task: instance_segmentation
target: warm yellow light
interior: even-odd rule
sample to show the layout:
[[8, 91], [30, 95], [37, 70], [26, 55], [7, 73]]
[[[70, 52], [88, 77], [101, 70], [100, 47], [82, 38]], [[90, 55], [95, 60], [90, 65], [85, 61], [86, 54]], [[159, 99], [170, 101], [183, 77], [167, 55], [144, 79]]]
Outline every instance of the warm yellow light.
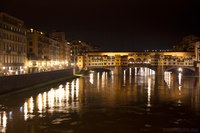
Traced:
[[7, 119], [6, 112], [3, 113], [3, 119], [2, 117], [3, 121], [2, 123], [4, 124], [2, 124], [5, 129], [7, 124]]
[[38, 109], [40, 113], [42, 113], [43, 103], [42, 99], [42, 95], [41, 92], [38, 96], [37, 101], [38, 99], [37, 103], [38, 101]]
[[184, 70], [181, 68], [179, 68], [178, 71], [181, 72]]
[[28, 118], [28, 105], [26, 101], [24, 104], [24, 120], [27, 120]]
[[32, 62], [29, 62], [29, 66], [32, 66]]

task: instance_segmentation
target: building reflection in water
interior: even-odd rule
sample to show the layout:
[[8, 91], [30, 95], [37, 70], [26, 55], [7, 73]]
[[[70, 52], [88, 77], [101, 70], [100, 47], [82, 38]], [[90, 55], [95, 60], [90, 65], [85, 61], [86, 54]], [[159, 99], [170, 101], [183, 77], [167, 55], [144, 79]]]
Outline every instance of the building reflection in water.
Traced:
[[147, 89], [147, 93], [148, 97], [147, 95], [147, 99], [148, 103], [147, 101], [147, 107], [151, 107], [151, 79], [152, 78], [148, 77], [148, 84]]
[[94, 82], [94, 76], [93, 75], [95, 74], [91, 73], [89, 75], [90, 79], [89, 80], [92, 85]]
[[[55, 112], [68, 112], [69, 108], [73, 110], [73, 109], [76, 110], [78, 109], [79, 85], [79, 79], [76, 79], [71, 82], [67, 82], [65, 86], [61, 85], [57, 88], [53, 88], [47, 92], [39, 93], [36, 97], [32, 96], [25, 101], [24, 104], [23, 108], [24, 118], [25, 121], [34, 117], [36, 113], [39, 113], [39, 117], [43, 117], [46, 112], [52, 113]], [[1, 116], [6, 120], [5, 113]], [[5, 121], [4, 124], [5, 126]]]
[[170, 88], [171, 88], [172, 77], [171, 74], [173, 73], [169, 72], [165, 72], [164, 75], [164, 79], [169, 89]]
[[[189, 105], [193, 107], [192, 109], [199, 113], [200, 90], [199, 86], [200, 82], [199, 77], [195, 84], [195, 88], [193, 82], [194, 78], [183, 78], [181, 74], [173, 75], [169, 72], [165, 73], [164, 79], [168, 87], [159, 88], [156, 80], [155, 73], [152, 69], [144, 68], [141, 71], [139, 67], [137, 68], [128, 69], [125, 75], [117, 76], [110, 75], [106, 72], [93, 73], [86, 77], [74, 80], [61, 85], [56, 88], [51, 88], [47, 91], [38, 93], [28, 94], [27, 99], [21, 101], [15, 109], [11, 108], [4, 111], [0, 112], [0, 132], [4, 133], [17, 125], [21, 126], [18, 122], [16, 125], [16, 121], [20, 121], [26, 123], [23, 125], [34, 125], [30, 128], [45, 130], [44, 127], [47, 128], [46, 132], [51, 132], [52, 127], [58, 127], [63, 129], [63, 132], [67, 130], [70, 132], [75, 131], [78, 124], [87, 124], [85, 125], [80, 125], [86, 128], [92, 128], [96, 131], [96, 123], [104, 126], [110, 129], [109, 124], [105, 123], [105, 120], [111, 121], [113, 125], [118, 124], [119, 128], [123, 123], [131, 127], [133, 122], [138, 123], [139, 120], [129, 119], [131, 115], [140, 118], [141, 122], [139, 126], [143, 126], [145, 120], [150, 122], [151, 125], [160, 126], [160, 121], [164, 121], [163, 118], [167, 121], [174, 121], [174, 119], [179, 119], [179, 115], [174, 116], [171, 118], [167, 115], [171, 115], [168, 111], [172, 110], [175, 114], [178, 112], [182, 116], [183, 112], [187, 115], [188, 112], [184, 112], [186, 107], [190, 111]], [[154, 114], [151, 118], [145, 116], [146, 112], [149, 116], [153, 113], [161, 117], [156, 117], [159, 120], [153, 120]], [[61, 123], [56, 123], [59, 125], [54, 125], [56, 120], [64, 121]], [[13, 110], [13, 116], [9, 111], [9, 110]], [[115, 123], [117, 119], [123, 121]], [[101, 116], [106, 116], [103, 120]], [[174, 79], [173, 76], [179, 77]], [[124, 115], [124, 119], [120, 116]], [[31, 127], [23, 127], [28, 129]], [[181, 105], [181, 108], [177, 107]], [[166, 117], [162, 117], [166, 115]]]
[[179, 72], [178, 75], [178, 106], [181, 106], [182, 102], [181, 100], [182, 90], [182, 72]]
[[0, 133], [5, 133], [6, 132], [7, 122], [7, 113], [5, 111], [1, 111], [3, 112], [0, 112]]

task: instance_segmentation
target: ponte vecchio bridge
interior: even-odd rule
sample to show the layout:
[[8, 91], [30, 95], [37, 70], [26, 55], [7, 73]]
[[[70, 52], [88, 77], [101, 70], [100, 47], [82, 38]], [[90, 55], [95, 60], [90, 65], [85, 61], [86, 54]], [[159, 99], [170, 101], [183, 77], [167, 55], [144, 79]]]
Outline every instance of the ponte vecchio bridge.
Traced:
[[189, 69], [193, 71], [196, 71], [197, 75], [200, 75], [200, 42], [199, 42], [197, 43], [196, 43], [194, 52], [89, 52], [84, 55], [78, 56], [77, 59], [77, 65], [81, 71], [81, 69], [82, 69], [86, 70], [96, 68], [103, 68], [111, 70], [113, 70], [114, 74], [119, 74], [123, 72], [122, 70], [125, 69], [132, 67], [147, 67], [155, 71], [157, 75], [164, 75], [164, 72], [172, 69], [181, 68]]

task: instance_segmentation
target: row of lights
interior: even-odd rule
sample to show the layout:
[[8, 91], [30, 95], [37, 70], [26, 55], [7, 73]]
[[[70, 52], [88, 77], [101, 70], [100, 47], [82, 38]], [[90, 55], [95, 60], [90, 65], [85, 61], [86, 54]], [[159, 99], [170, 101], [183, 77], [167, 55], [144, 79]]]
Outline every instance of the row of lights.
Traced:
[[169, 52], [171, 50], [168, 49], [166, 50], [143, 50], [146, 52]]

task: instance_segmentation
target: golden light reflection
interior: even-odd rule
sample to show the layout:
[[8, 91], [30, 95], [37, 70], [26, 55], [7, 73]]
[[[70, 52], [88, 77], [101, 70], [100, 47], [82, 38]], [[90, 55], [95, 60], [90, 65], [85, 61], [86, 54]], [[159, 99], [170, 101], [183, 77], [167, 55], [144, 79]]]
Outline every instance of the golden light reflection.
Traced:
[[79, 79], [76, 79], [76, 98], [80, 97], [79, 96]]
[[142, 66], [139, 70], [139, 74], [142, 76], [144, 76], [144, 70]]
[[71, 90], [71, 98], [73, 102], [74, 100], [74, 91], [75, 87], [74, 89], [75, 85], [74, 87], [74, 81], [72, 81], [71, 85], [72, 83]]
[[48, 104], [50, 108], [53, 108], [54, 106], [54, 102], [55, 94], [54, 89], [51, 89], [48, 93]]
[[[79, 79], [75, 79], [77, 80], [73, 80], [71, 83], [67, 82], [65, 86], [61, 85], [56, 89], [52, 88], [52, 89], [46, 92], [40, 93], [34, 98], [35, 97], [31, 97], [24, 102], [24, 111], [23, 109], [24, 116], [24, 120], [26, 120], [29, 118], [33, 118], [35, 112], [38, 113], [36, 112], [40, 113], [40, 117], [44, 115], [42, 114], [46, 112], [51, 112], [51, 113], [55, 111], [63, 111], [67, 112], [68, 110], [64, 109], [66, 110], [61, 109], [66, 107], [68, 108], [77, 109], [78, 105], [79, 93]], [[34, 100], [35, 99], [37, 100]], [[35, 105], [37, 106], [34, 106]], [[72, 106], [69, 106], [70, 105]]]
[[181, 71], [178, 75], [178, 82], [180, 86], [181, 84], [182, 78], [182, 74]]
[[137, 75], [137, 67], [135, 67], [135, 75]]
[[45, 91], [43, 94], [43, 109], [46, 109], [47, 106], [46, 103], [47, 105], [46, 101], [47, 97], [47, 93]]
[[6, 133], [7, 121], [7, 115], [5, 111], [1, 112], [0, 113], [0, 132], [2, 133]]
[[181, 94], [182, 88], [181, 90], [182, 86], [182, 69], [180, 69], [178, 76], [178, 85], [179, 83], [178, 90], [179, 90], [178, 93], [179, 97], [178, 102], [178, 106], [181, 106], [182, 100], [181, 102], [181, 98], [182, 92]]
[[59, 89], [56, 90], [56, 96], [58, 100], [58, 106], [61, 107], [62, 105], [62, 101], [64, 98], [64, 93], [65, 95], [63, 85], [61, 85], [60, 84]]
[[33, 101], [33, 97], [32, 96], [29, 100], [29, 105], [30, 113], [33, 113], [34, 105]]
[[123, 86], [126, 86], [126, 71], [124, 69], [123, 81]]
[[115, 74], [114, 73], [114, 71], [111, 71], [111, 75]]
[[151, 79], [152, 78], [148, 77], [148, 81], [147, 94], [147, 107], [150, 107], [151, 105]]
[[149, 68], [145, 67], [137, 67], [139, 68], [135, 67], [134, 70], [134, 74], [137, 75], [144, 76], [151, 75], [155, 75], [155, 71]]
[[107, 81], [108, 76], [108, 72], [105, 72], [105, 80]]
[[100, 84], [100, 73], [98, 71], [97, 76], [97, 88], [99, 92]]
[[92, 85], [94, 82], [94, 78], [93, 80], [94, 76], [93, 78], [93, 73], [90, 73], [89, 77], [91, 78], [89, 80]]
[[41, 92], [38, 96], [37, 101], [38, 103], [38, 107], [39, 113], [42, 113], [43, 104], [42, 100], [43, 102]]
[[172, 78], [171, 80], [172, 76], [171, 78], [171, 72], [165, 72], [164, 75], [164, 79], [169, 89], [171, 86], [171, 82]]
[[26, 101], [24, 104], [24, 120], [27, 120], [28, 118], [28, 105]]
[[[69, 83], [67, 81], [65, 92], [66, 90], [65, 95], [66, 95], [65, 98], [66, 96], [66, 101], [70, 100], [69, 99], [69, 94], [70, 96], [69, 91]], [[68, 103], [68, 102], [67, 101], [67, 103]]]
[[102, 75], [102, 80], [100, 81], [102, 81], [101, 85], [102, 83], [102, 88], [106, 87], [105, 86], [105, 81], [106, 83], [105, 76], [105, 72], [103, 72]]

